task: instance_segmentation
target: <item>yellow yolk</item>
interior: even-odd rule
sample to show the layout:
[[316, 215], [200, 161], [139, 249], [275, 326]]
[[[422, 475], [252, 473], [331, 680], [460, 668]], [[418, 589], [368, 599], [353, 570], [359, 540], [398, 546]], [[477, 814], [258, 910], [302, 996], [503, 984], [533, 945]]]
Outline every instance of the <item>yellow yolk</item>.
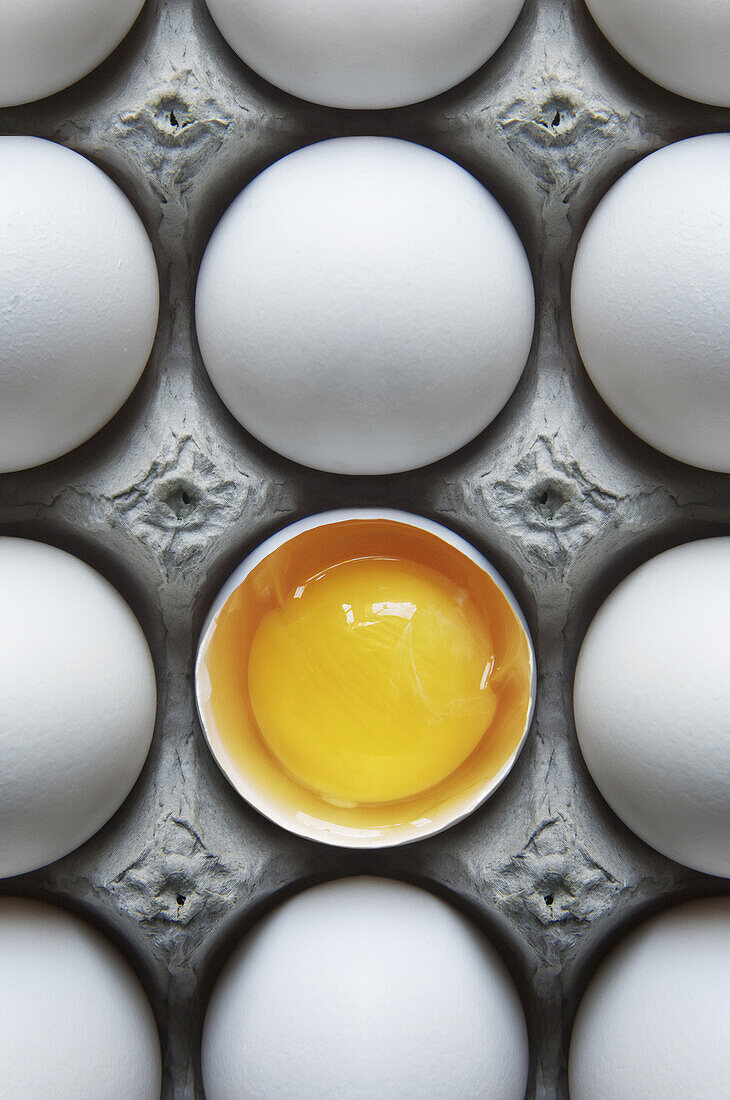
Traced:
[[466, 593], [423, 564], [379, 558], [361, 558], [335, 565], [301, 586], [262, 618], [252, 642], [248, 668], [248, 692], [253, 715], [264, 742], [294, 779], [337, 804], [393, 802], [432, 788], [456, 770], [475, 750], [494, 718], [498, 700], [488, 682], [494, 659], [493, 642]]
[[326, 833], [386, 835], [408, 823], [417, 828], [457, 817], [508, 765], [521, 743], [531, 703], [532, 660], [528, 636], [504, 593], [478, 563], [426, 530], [390, 519], [348, 519], [303, 531], [266, 554], [223, 601], [203, 646], [198, 674], [201, 704], [213, 750], [253, 797], [263, 791], [267, 801]]

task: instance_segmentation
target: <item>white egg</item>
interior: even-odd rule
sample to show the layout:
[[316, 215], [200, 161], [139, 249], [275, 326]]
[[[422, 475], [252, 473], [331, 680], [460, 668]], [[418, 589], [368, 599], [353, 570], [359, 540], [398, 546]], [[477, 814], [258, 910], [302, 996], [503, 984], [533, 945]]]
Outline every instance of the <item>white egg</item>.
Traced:
[[154, 726], [156, 705], [155, 673], [146, 640], [130, 609], [111, 585], [85, 563], [51, 546], [22, 539], [0, 538], [0, 837], [0, 878], [31, 871], [71, 852], [101, 828], [129, 794], [148, 755]]
[[156, 264], [152, 248], [141, 221], [124, 193], [98, 168], [82, 156], [55, 143], [37, 138], [0, 136], [0, 408], [0, 473], [31, 467], [60, 456], [92, 436], [118, 411], [136, 384], [148, 360], [156, 330], [159, 296]]
[[515, 987], [496, 951], [469, 921], [445, 902], [418, 888], [382, 879], [360, 878], [335, 881], [309, 890], [278, 907], [235, 949], [216, 984], [205, 1020], [202, 1054], [206, 1100], [280, 1100], [283, 1096], [306, 1100], [374, 1100], [415, 1100], [478, 1097], [482, 1100], [524, 1100], [529, 1058], [525, 1018]]
[[574, 695], [576, 728], [584, 759], [601, 793], [620, 818], [641, 838], [662, 853], [690, 867], [730, 878], [730, 547], [730, 536], [685, 544], [656, 557], [635, 571], [611, 594], [598, 613], [584, 640], [577, 666]]
[[276, 451], [305, 465], [339, 473], [382, 474], [418, 467], [445, 456], [475, 437], [501, 411], [521, 376], [531, 344], [534, 320], [534, 294], [529, 263], [514, 227], [491, 194], [456, 163], [422, 146], [390, 138], [358, 137], [331, 140], [301, 149], [271, 166], [239, 195], [216, 228], [203, 259], [197, 290], [196, 320], [201, 352], [214, 386], [235, 417], [254, 435]]
[[131, 28], [143, 5], [143, 0], [0, 0], [0, 107], [33, 101], [64, 89], [91, 71], [109, 55]]
[[161, 1061], [158, 1031], [149, 1003], [135, 974], [115, 948], [95, 929], [61, 909], [33, 901], [7, 897], [0, 900], [0, 1096], [5, 1100], [159, 1100], [161, 1087]]
[[730, 1075], [730, 898], [705, 899], [671, 909], [638, 926], [610, 952], [590, 984], [578, 1011], [570, 1047], [569, 1087], [571, 1100], [624, 1100], [646, 1098], [661, 1100], [727, 1100]]
[[382, 108], [402, 106], [440, 94], [471, 75], [497, 50], [509, 33], [523, 5], [523, 0], [425, 0], [414, 5], [410, 0], [315, 0], [302, 5], [301, 0], [206, 0], [212, 16], [229, 44], [249, 66], [278, 87], [299, 97], [333, 107], [356, 108]]
[[724, 0], [643, 0], [587, 0], [588, 7], [601, 30], [627, 61], [648, 77], [669, 90], [689, 98], [721, 106], [730, 106], [730, 5]]
[[691, 138], [655, 152], [630, 169], [611, 189], [595, 211], [580, 242], [573, 275], [572, 304], [575, 333], [584, 364], [599, 393], [620, 419], [646, 442], [676, 459], [711, 470], [730, 472], [730, 206], [728, 186], [730, 175], [730, 133]]

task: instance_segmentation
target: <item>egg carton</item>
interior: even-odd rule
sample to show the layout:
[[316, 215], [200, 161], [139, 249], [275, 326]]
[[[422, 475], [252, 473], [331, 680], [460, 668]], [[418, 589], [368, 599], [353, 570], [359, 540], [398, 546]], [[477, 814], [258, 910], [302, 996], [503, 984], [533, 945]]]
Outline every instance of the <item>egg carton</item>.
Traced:
[[[221, 38], [202, 0], [149, 0], [130, 35], [106, 63], [71, 89], [39, 103], [0, 111], [1, 132], [49, 137], [92, 158], [128, 193], [147, 226], [161, 270], [161, 322], [150, 364], [132, 397], [108, 426], [74, 453], [38, 469], [0, 477], [0, 533], [47, 540], [91, 563], [121, 591], [142, 622], [153, 651], [159, 684], [159, 714], [152, 751], [134, 791], [108, 825], [82, 848], [49, 867], [2, 883], [2, 891], [53, 900], [98, 922], [136, 964], [157, 1015], [164, 1050], [164, 1100], [203, 1100], [198, 1046], [206, 1003], [216, 972], [242, 931], [279, 900], [318, 880], [365, 872], [420, 883], [465, 909], [501, 948], [524, 999], [531, 1040], [530, 1099], [567, 1097], [566, 1053], [574, 1011], [589, 974], [619, 933], [649, 910], [684, 898], [727, 891], [726, 882], [684, 869], [645, 846], [608, 810], [581, 761], [572, 720], [571, 693], [577, 653], [587, 625], [609, 591], [636, 566], [673, 544], [730, 530], [730, 503], [724, 478], [667, 459], [630, 434], [597, 397], [578, 358], [569, 312], [570, 274], [577, 241], [596, 202], [630, 165], [659, 146], [693, 135], [730, 129], [730, 112], [681, 100], [638, 75], [606, 44], [580, 0], [529, 0], [507, 42], [485, 67], [458, 88], [422, 105], [380, 112], [340, 111], [309, 105], [277, 91], [246, 69]], [[193, 706], [193, 653], [204, 618], [224, 579], [254, 546], [291, 520], [332, 507], [386, 505], [423, 514], [456, 529], [486, 554], [506, 577], [526, 613], [538, 651], [539, 693], [535, 721], [520, 759], [495, 797], [460, 825], [416, 844], [379, 852], [333, 850], [289, 835], [258, 815], [230, 789], [207, 749]], [[526, 372], [505, 410], [473, 444], [429, 468], [391, 477], [347, 478], [299, 468], [258, 444], [228, 414], [207, 378], [195, 340], [193, 301], [198, 264], [216, 222], [242, 187], [276, 159], [313, 141], [356, 133], [408, 138], [444, 153], [469, 170], [494, 193], [516, 224], [531, 260], [538, 298], [537, 331]]]

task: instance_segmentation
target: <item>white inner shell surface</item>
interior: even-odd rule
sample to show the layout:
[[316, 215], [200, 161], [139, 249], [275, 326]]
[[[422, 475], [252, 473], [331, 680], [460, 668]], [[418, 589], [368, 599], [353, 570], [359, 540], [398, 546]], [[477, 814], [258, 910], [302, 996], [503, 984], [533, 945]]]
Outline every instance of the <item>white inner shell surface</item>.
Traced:
[[681, 545], [649, 561], [623, 581], [602, 606], [587, 633], [578, 659], [574, 695], [576, 727], [581, 750], [595, 783], [614, 811], [638, 836], [664, 854], [688, 866], [714, 875], [730, 876], [730, 536]]
[[88, 73], [105, 59], [129, 31], [143, 6], [144, 0], [0, 0], [0, 108], [33, 101], [64, 89]]
[[362, 877], [335, 881], [310, 889], [279, 906], [233, 951], [215, 987], [205, 1020], [202, 1053], [206, 1100], [341, 1100], [453, 1098], [479, 1097], [483, 1100], [524, 1100], [529, 1060], [527, 1032], [520, 1000], [502, 959], [474, 925], [447, 903], [416, 887], [388, 880]]
[[152, 247], [137, 212], [117, 185], [84, 156], [41, 138], [0, 136], [0, 238], [3, 247], [0, 268], [0, 473], [36, 466], [64, 454], [92, 436], [119, 410], [134, 388], [148, 360], [156, 332], [159, 301], [157, 267]]
[[730, 1075], [730, 897], [706, 899], [673, 908], [645, 922], [625, 937], [600, 966], [581, 1002], [571, 1039], [569, 1076], [570, 1100], [625, 1100], [642, 1097], [666, 1100], [727, 1100]]
[[396, 107], [427, 99], [459, 83], [481, 66], [504, 41], [520, 13], [524, 0], [434, 0], [336, 0], [226, 0], [207, 0], [209, 9], [222, 34], [241, 58], [262, 76], [284, 90], [302, 98], [333, 107], [368, 109]]
[[135, 973], [110, 942], [85, 922], [56, 907], [18, 898], [1, 898], [0, 903], [0, 1096], [4, 1100], [159, 1100], [161, 1087], [161, 1056], [157, 1028], [150, 1006]]
[[0, 878], [31, 871], [71, 852], [101, 828], [130, 793], [148, 754], [155, 724], [156, 690], [154, 667], [144, 634], [126, 603], [110, 584], [86, 564], [57, 548], [22, 539], [0, 538]]
[[281, 454], [305, 465], [337, 473], [382, 474], [416, 468], [446, 456], [475, 437], [501, 410], [520, 379], [532, 341], [535, 304], [530, 267], [518, 235], [502, 208], [479, 182], [452, 161], [422, 146], [390, 138], [339, 138], [309, 146], [273, 164], [239, 195], [216, 228], [203, 258], [197, 290], [196, 319], [201, 353], [215, 388], [235, 417], [255, 436]]
[[674, 458], [710, 470], [730, 473], [730, 134], [714, 134], [685, 140], [653, 153], [629, 170], [611, 189], [592, 215], [578, 248], [572, 283], [573, 322], [579, 350], [594, 385], [617, 416], [646, 442]]

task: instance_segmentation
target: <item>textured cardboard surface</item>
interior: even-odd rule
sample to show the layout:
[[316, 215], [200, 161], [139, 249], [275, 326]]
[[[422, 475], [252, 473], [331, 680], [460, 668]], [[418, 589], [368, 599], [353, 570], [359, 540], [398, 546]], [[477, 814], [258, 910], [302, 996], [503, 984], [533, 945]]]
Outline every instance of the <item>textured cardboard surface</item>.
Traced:
[[[125, 189], [145, 221], [158, 257], [162, 288], [161, 322], [151, 362], [133, 396], [103, 432], [70, 455], [36, 470], [0, 477], [0, 532], [50, 541], [89, 561], [121, 589], [145, 627], [155, 658], [160, 690], [158, 726], [148, 763], [130, 798], [100, 835], [50, 868], [0, 884], [0, 891], [47, 897], [86, 912], [118, 939], [143, 976], [160, 1024], [165, 1056], [164, 1100], [202, 1099], [197, 1050], [202, 1013], [217, 967], [240, 932], [277, 895], [312, 881], [363, 870], [423, 883], [463, 904], [502, 947], [523, 995], [532, 1038], [531, 1098], [566, 1098], [565, 1057], [572, 1015], [587, 975], [616, 933], [652, 906], [727, 889], [727, 883], [685, 870], [646, 847], [615, 818], [596, 791], [578, 754], [571, 709], [572, 676], [580, 640], [601, 599], [635, 566], [671, 544], [730, 530], [728, 479], [667, 460], [631, 435], [597, 398], [578, 359], [569, 316], [569, 276], [578, 236], [597, 200], [624, 169], [653, 149], [686, 136], [730, 128], [730, 114], [667, 94], [631, 70], [603, 40], [579, 0], [529, 0], [505, 47], [471, 80], [429, 103], [385, 113], [336, 111], [304, 104], [269, 87], [238, 60], [219, 35], [201, 0], [149, 0], [136, 26], [111, 58], [74, 88], [36, 104], [0, 111], [0, 132], [50, 137], [93, 158]], [[518, 764], [492, 800], [464, 823], [425, 842], [379, 854], [337, 852], [294, 838], [260, 818], [229, 788], [206, 748], [195, 714], [191, 679], [197, 635], [217, 589], [250, 548], [291, 519], [332, 507], [371, 504], [419, 511], [456, 529], [493, 560], [520, 599], [536, 642], [540, 681], [536, 720]], [[513, 218], [531, 258], [538, 296], [538, 327], [528, 367], [508, 406], [484, 434], [459, 453], [427, 469], [388, 478], [352, 479], [308, 471], [271, 454], [243, 431], [224, 408], [206, 377], [195, 342], [192, 305], [197, 268], [209, 233], [240, 188], [271, 162], [301, 145], [332, 136], [370, 133], [414, 139], [454, 158], [488, 185]]]

